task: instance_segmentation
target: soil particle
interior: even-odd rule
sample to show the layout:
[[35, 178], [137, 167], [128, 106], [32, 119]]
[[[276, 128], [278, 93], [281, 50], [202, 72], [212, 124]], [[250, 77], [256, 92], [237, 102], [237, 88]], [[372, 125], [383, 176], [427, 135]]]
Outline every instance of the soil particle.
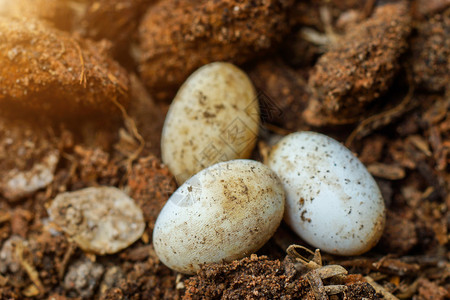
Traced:
[[12, 235], [8, 240], [4, 242], [0, 252], [0, 273], [5, 274], [8, 272], [15, 273], [19, 272], [21, 267], [20, 266], [20, 262], [15, 254], [15, 248], [16, 244], [24, 242], [24, 239], [18, 236]]
[[[63, 262], [66, 256], [69, 248], [70, 248], [69, 243], [63, 235], [53, 235], [49, 232], [45, 230], [37, 234], [35, 233], [29, 237], [30, 248], [33, 258], [32, 260], [35, 267], [39, 274], [39, 277], [44, 287], [48, 289], [55, 286], [59, 286], [62, 282], [67, 262]], [[78, 255], [77, 249], [74, 245], [72, 252]]]
[[360, 283], [358, 284], [352, 284], [348, 286], [348, 291], [346, 296], [350, 299], [367, 299], [376, 300], [381, 298], [385, 298], [383, 296], [376, 293], [374, 289], [370, 284], [366, 283]]
[[[199, 271], [196, 276], [190, 278], [185, 281], [186, 292], [182, 299], [316, 299], [311, 288], [311, 284], [298, 270], [298, 264], [288, 257], [282, 262], [278, 260], [271, 260], [264, 256], [258, 256], [254, 254], [239, 261], [234, 261], [228, 264], [214, 264], [204, 265]], [[373, 288], [359, 277], [351, 275], [341, 278], [345, 283], [343, 290], [344, 299], [380, 299]], [[328, 281], [332, 284], [332, 280]]]
[[427, 299], [434, 300], [441, 300], [445, 299], [449, 296], [449, 292], [442, 287], [438, 286], [437, 284], [426, 279], [419, 279], [418, 285], [420, 285], [418, 289], [419, 293], [418, 299], [423, 300]]
[[119, 284], [120, 280], [122, 280], [126, 277], [122, 270], [119, 266], [110, 266], [105, 272], [101, 283], [99, 289], [100, 293], [100, 297], [105, 296], [106, 291], [112, 288], [113, 288]]
[[12, 234], [16, 234], [22, 237], [22, 238], [26, 238], [29, 228], [28, 223], [32, 220], [33, 216], [33, 215], [30, 211], [20, 208], [16, 208], [13, 212], [11, 216], [11, 228]]
[[108, 39], [112, 44], [112, 54], [118, 59], [125, 62], [128, 54], [130, 44], [135, 36], [140, 19], [147, 9], [156, 0], [90, 0], [85, 3], [81, 14], [78, 15], [73, 25], [73, 31], [77, 32], [84, 37], [95, 40]]
[[119, 181], [119, 167], [117, 163], [111, 160], [110, 154], [97, 147], [95, 148], [89, 148], [77, 145], [74, 148], [75, 161], [77, 161], [77, 171], [73, 177], [74, 181], [78, 183], [73, 188], [79, 189], [83, 187], [100, 184], [101, 185], [107, 185], [111, 186], [116, 185]]
[[3, 299], [20, 299], [20, 292], [18, 288], [15, 288], [11, 286], [7, 286], [5, 287], [0, 287], [0, 297]]
[[106, 300], [133, 299], [172, 299], [176, 300], [180, 298], [182, 291], [175, 288], [176, 282], [176, 277], [174, 273], [160, 262], [153, 249], [152, 250], [148, 259], [142, 262], [129, 262], [127, 261], [122, 264], [122, 270], [126, 275], [124, 280], [119, 280], [119, 283], [113, 288], [108, 289], [101, 298]]
[[359, 159], [363, 164], [368, 165], [375, 162], [379, 161], [382, 156], [384, 147], [386, 142], [386, 138], [383, 136], [378, 135], [374, 135], [364, 143], [364, 147], [362, 148], [361, 152], [358, 156]]

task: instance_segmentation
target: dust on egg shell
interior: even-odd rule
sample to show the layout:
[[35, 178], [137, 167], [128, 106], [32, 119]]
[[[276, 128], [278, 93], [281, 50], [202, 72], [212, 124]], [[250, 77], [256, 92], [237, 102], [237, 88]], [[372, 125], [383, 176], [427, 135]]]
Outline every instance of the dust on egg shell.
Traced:
[[174, 193], [166, 204], [158, 217], [153, 234], [154, 248], [161, 261], [169, 267], [179, 272], [191, 274], [200, 268], [200, 264], [236, 260], [253, 253], [266, 243], [274, 233], [281, 221], [284, 209], [284, 192], [280, 181], [276, 174], [263, 164], [250, 160], [235, 160], [216, 164], [200, 172], [189, 179]]
[[242, 158], [249, 158], [257, 140], [259, 124], [259, 107], [254, 87], [245, 73], [234, 65], [222, 62], [216, 62], [201, 67], [190, 76], [179, 90], [171, 105], [164, 124], [161, 143], [162, 160], [167, 165], [179, 184], [181, 184], [197, 172], [218, 162]]
[[313, 246], [330, 253], [341, 255], [356, 255], [367, 251], [375, 245], [381, 236], [385, 221], [385, 210], [384, 201], [376, 183], [362, 163], [346, 148], [336, 141], [322, 134], [311, 132], [297, 132], [284, 137], [270, 152], [267, 163], [278, 175], [283, 183], [286, 193], [286, 210], [284, 219], [299, 236]]

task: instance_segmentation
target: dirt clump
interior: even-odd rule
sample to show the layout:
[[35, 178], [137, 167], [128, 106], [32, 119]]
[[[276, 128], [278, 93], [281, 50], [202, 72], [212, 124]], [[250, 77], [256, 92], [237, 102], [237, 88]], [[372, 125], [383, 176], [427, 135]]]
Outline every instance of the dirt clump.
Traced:
[[266, 51], [278, 43], [289, 30], [287, 15], [289, 9], [294, 1], [281, 1], [277, 0], [244, 2], [230, 0], [217, 2], [205, 1], [191, 1], [170, 0], [159, 2], [148, 9], [139, 28], [140, 44], [140, 72], [144, 82], [151, 90], [156, 98], [164, 98], [170, 96], [193, 71], [203, 65], [215, 61], [225, 61], [241, 64], [254, 58], [256, 54]]
[[[246, 258], [226, 264], [212, 264], [206, 265], [193, 277], [185, 281], [186, 292], [182, 299], [317, 299], [312, 288], [313, 283], [307, 279], [309, 275], [303, 276], [302, 272], [298, 271], [299, 267], [288, 257], [282, 261], [278, 260], [271, 260], [264, 256], [251, 255], [250, 257]], [[342, 293], [349, 299], [379, 299], [374, 289], [368, 284], [364, 282], [354, 282], [349, 280], [347, 285], [343, 285]]]
[[[308, 111], [303, 115], [311, 124], [316, 125], [331, 123], [340, 124], [354, 121], [367, 107], [370, 103], [378, 98], [389, 89], [394, 77], [400, 66], [399, 61], [400, 56], [405, 52], [407, 45], [407, 37], [410, 31], [410, 18], [407, 13], [408, 9], [406, 2], [399, 2], [383, 5], [375, 8], [373, 15], [369, 18], [351, 28], [332, 46], [330, 50], [320, 57], [313, 70], [309, 80], [316, 102], [311, 102]], [[323, 115], [318, 118], [318, 113]]]
[[26, 21], [19, 19], [0, 17], [0, 95], [1, 115], [14, 115], [31, 116], [35, 113], [44, 114], [58, 120], [76, 117], [81, 118], [100, 116], [104, 117], [112, 114], [119, 115], [118, 105], [127, 106], [129, 102], [129, 84], [128, 75], [123, 68], [108, 56], [101, 44], [75, 37], [61, 31], [54, 29], [39, 21], [31, 19]]

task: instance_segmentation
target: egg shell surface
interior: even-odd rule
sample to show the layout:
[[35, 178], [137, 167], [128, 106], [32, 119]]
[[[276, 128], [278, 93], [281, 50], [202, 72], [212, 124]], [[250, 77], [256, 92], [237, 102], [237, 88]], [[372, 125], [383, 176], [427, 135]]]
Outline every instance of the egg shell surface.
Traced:
[[298, 132], [289, 135], [280, 140], [272, 149], [267, 160], [267, 165], [276, 172], [283, 184], [286, 194], [286, 207], [284, 219], [288, 224], [300, 237], [311, 245], [329, 253], [340, 255], [356, 255], [366, 252], [377, 243], [382, 234], [385, 222], [385, 204], [377, 184], [365, 167], [348, 149], [335, 140], [322, 134], [311, 132]]
[[165, 120], [161, 141], [162, 159], [180, 184], [201, 170], [218, 162], [250, 157], [257, 138], [260, 119], [258, 102], [254, 87], [247, 75], [237, 67], [229, 63], [217, 62], [205, 65], [193, 73], [180, 88], [170, 107]]
[[199, 269], [201, 264], [210, 263], [228, 262], [252, 254], [265, 244], [274, 233], [282, 220], [284, 209], [284, 193], [282, 185], [276, 174], [263, 164], [252, 160], [235, 160], [216, 164], [198, 173], [185, 182], [169, 199], [157, 219], [153, 234], [153, 245], [158, 256], [165, 265], [177, 271], [188, 274], [193, 274]]

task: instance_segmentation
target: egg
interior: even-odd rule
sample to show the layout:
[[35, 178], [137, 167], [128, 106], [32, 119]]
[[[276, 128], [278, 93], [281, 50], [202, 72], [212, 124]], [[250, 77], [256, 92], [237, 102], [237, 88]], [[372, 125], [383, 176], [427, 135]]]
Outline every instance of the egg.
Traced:
[[267, 242], [274, 233], [282, 220], [284, 208], [284, 192], [282, 184], [276, 174], [262, 163], [250, 160], [238, 160], [218, 163], [201, 171], [186, 181], [168, 200], [157, 219], [153, 233], [153, 243], [156, 254], [164, 264], [174, 270], [188, 274], [193, 274], [199, 269], [201, 264], [210, 263], [228, 262], [252, 254]]
[[385, 207], [383, 198], [375, 181], [361, 162], [345, 147], [335, 140], [322, 134], [311, 132], [297, 132], [282, 138], [271, 150], [266, 162], [269, 167], [276, 172], [283, 184], [286, 194], [286, 207], [284, 219], [294, 232], [311, 245], [329, 253], [340, 255], [357, 255], [365, 252], [372, 248], [378, 241], [382, 234], [385, 222]]
[[171, 105], [166, 117], [163, 129], [161, 143], [162, 159], [180, 184], [201, 170], [218, 162], [249, 157], [254, 147], [257, 138], [260, 119], [258, 102], [254, 87], [247, 75], [237, 67], [229, 63], [217, 62], [205, 65], [193, 73], [180, 88]]

